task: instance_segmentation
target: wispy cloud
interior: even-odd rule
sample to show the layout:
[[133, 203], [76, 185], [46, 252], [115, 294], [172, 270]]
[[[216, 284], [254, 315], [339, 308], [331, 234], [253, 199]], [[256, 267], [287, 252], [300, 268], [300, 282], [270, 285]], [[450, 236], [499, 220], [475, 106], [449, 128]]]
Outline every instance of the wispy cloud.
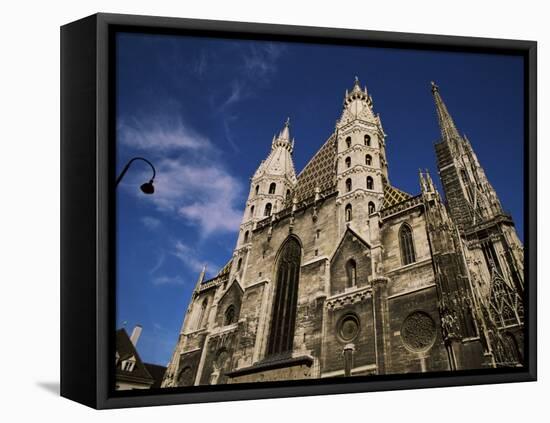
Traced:
[[[121, 140], [131, 141], [134, 148], [142, 149], [153, 158], [157, 173], [155, 180], [155, 194], [146, 199], [156, 205], [159, 211], [171, 213], [183, 219], [185, 223], [199, 225], [201, 237], [206, 237], [216, 232], [229, 232], [238, 230], [242, 213], [241, 206], [244, 189], [242, 182], [228, 172], [223, 163], [223, 157], [206, 136], [201, 135], [188, 126], [168, 124], [166, 119], [158, 120], [147, 119], [133, 126], [127, 123], [119, 127], [118, 133]], [[126, 186], [134, 186], [149, 177], [150, 169], [145, 169], [142, 173], [136, 172], [126, 178]], [[141, 222], [148, 228], [154, 230], [160, 225], [154, 218], [144, 217]], [[137, 122], [135, 119], [126, 122]]]
[[152, 281], [154, 285], [182, 285], [186, 284], [186, 281], [181, 276], [177, 275], [175, 276], [161, 276], [155, 277]]
[[142, 216], [141, 221], [146, 228], [153, 231], [157, 229], [162, 225], [161, 220], [154, 217], [148, 216]]
[[232, 130], [232, 122], [236, 121], [239, 117], [235, 109], [238, 104], [244, 100], [257, 96], [259, 91], [268, 84], [277, 73], [279, 64], [280, 58], [283, 53], [285, 48], [283, 44], [268, 42], [257, 42], [248, 44], [239, 44], [237, 56], [240, 63], [235, 68], [232, 81], [230, 79], [229, 90], [225, 91], [221, 100], [214, 101], [215, 104], [219, 104], [218, 108], [224, 128], [224, 132], [227, 140], [231, 146], [235, 151], [239, 151], [238, 145], [234, 142], [234, 138]]
[[234, 80], [231, 85], [231, 90], [230, 94], [223, 103], [220, 109], [224, 109], [233, 104], [237, 103], [242, 100], [243, 94], [243, 85], [242, 81], [236, 80]]
[[272, 77], [277, 72], [277, 62], [284, 51], [284, 47], [282, 44], [270, 42], [262, 42], [248, 45], [243, 56], [244, 65], [247, 77], [264, 82]]
[[181, 120], [181, 118], [154, 117], [150, 117], [146, 119], [119, 119], [117, 131], [119, 142], [130, 147], [142, 150], [149, 150], [153, 149], [158, 151], [177, 150], [195, 150], [193, 151], [208, 149], [213, 147], [209, 139], [199, 134]]
[[158, 254], [157, 259], [157, 260], [153, 266], [150, 270], [149, 273], [152, 274], [156, 273], [163, 265], [165, 261], [166, 255], [164, 251], [162, 251]]
[[200, 51], [198, 59], [197, 59], [194, 63], [192, 67], [193, 72], [199, 79], [203, 79], [204, 78], [207, 67], [208, 62], [207, 53], [203, 50]]
[[207, 274], [212, 277], [214, 272], [218, 269], [217, 265], [207, 260], [202, 259], [198, 257], [196, 250], [180, 241], [177, 241], [174, 246], [173, 255], [180, 259], [186, 267], [198, 273], [202, 270], [204, 265], [208, 266], [207, 267]]
[[164, 159], [156, 163], [157, 169], [156, 187], [155, 194], [150, 199], [160, 211], [172, 212], [183, 218], [190, 224], [198, 224], [204, 237], [216, 232], [229, 232], [238, 230], [242, 214], [240, 206], [243, 189], [241, 182], [222, 168], [220, 163], [208, 160], [201, 163], [182, 158], [176, 159]]

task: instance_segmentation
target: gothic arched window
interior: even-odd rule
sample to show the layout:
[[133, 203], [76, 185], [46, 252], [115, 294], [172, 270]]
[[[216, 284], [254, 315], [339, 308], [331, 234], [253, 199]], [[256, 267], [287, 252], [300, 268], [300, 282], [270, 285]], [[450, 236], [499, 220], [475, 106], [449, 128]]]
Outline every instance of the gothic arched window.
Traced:
[[208, 300], [206, 297], [202, 302], [197, 321], [197, 325], [196, 329], [199, 329], [203, 327], [203, 324], [205, 319], [207, 306], [208, 306]]
[[229, 325], [235, 322], [235, 309], [234, 305], [230, 305], [226, 310], [224, 314], [224, 325]]
[[399, 240], [402, 262], [403, 266], [404, 265], [410, 264], [416, 261], [414, 247], [412, 232], [411, 228], [408, 224], [404, 223], [401, 227], [399, 231]]
[[351, 137], [348, 136], [345, 141], [346, 143], [347, 148], [350, 148], [351, 146]]
[[356, 286], [356, 278], [357, 268], [355, 260], [351, 259], [346, 263], [347, 285], [347, 287], [351, 287]]
[[365, 135], [364, 138], [364, 144], [367, 146], [371, 146], [371, 137], [369, 135]]
[[249, 231], [246, 231], [244, 234], [243, 242], [246, 243], [248, 242], [249, 236]]
[[352, 220], [352, 208], [351, 204], [347, 204], [345, 208], [345, 221], [348, 222]]
[[288, 198], [289, 197], [291, 192], [290, 189], [287, 189], [286, 192], [286, 194], [285, 198]]
[[368, 213], [371, 214], [375, 212], [376, 208], [375, 209], [375, 205], [372, 201], [368, 203]]
[[254, 211], [255, 207], [253, 206], [251, 206], [250, 209], [250, 217], [254, 217]]
[[238, 262], [237, 263], [237, 271], [241, 271], [240, 270], [242, 266], [242, 258], [239, 258]]
[[352, 188], [352, 182], [351, 178], [348, 178], [345, 182], [346, 188], [346, 192], [350, 192]]
[[366, 165], [370, 166], [372, 163], [372, 158], [368, 153], [365, 157], [365, 161]]
[[186, 366], [180, 370], [177, 377], [177, 386], [191, 386], [193, 382], [193, 374], [192, 370], [190, 366]]
[[290, 238], [285, 243], [280, 253], [277, 266], [276, 281], [273, 308], [273, 313], [267, 351], [268, 355], [278, 354], [291, 351], [293, 346], [299, 279], [299, 273], [301, 257], [301, 246], [295, 238]]
[[374, 182], [372, 177], [368, 176], [366, 180], [367, 189], [372, 190], [374, 189]]
[[271, 203], [267, 203], [265, 207], [264, 214], [264, 216], [270, 216], [272, 211], [272, 205]]
[[255, 191], [256, 196], [259, 192], [259, 185], [256, 185], [255, 190]]
[[346, 168], [350, 168], [351, 166], [351, 157], [346, 157], [345, 162]]
[[276, 183], [274, 182], [270, 184], [269, 189], [269, 194], [275, 194], [276, 188]]

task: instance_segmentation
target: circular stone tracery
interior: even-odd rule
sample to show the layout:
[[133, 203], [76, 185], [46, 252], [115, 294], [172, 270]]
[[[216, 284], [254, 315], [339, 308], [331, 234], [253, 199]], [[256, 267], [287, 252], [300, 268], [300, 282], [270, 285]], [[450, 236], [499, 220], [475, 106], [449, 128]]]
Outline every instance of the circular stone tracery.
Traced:
[[421, 311], [415, 311], [407, 316], [403, 322], [401, 330], [401, 337], [404, 344], [408, 349], [417, 352], [428, 350], [434, 344], [436, 337], [436, 326], [434, 321], [430, 315]]
[[340, 338], [345, 342], [349, 342], [355, 339], [359, 332], [359, 322], [358, 317], [352, 314], [348, 314], [343, 317], [340, 321], [338, 329], [338, 333]]

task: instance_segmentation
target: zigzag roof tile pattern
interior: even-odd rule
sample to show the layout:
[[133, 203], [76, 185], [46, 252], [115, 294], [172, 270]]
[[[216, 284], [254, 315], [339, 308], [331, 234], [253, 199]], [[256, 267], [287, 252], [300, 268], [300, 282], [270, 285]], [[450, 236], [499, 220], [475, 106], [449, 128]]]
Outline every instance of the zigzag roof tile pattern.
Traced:
[[[303, 201], [315, 194], [315, 188], [319, 188], [320, 192], [335, 189], [336, 185], [336, 173], [335, 169], [336, 163], [336, 146], [335, 137], [333, 134], [317, 152], [300, 173], [297, 178], [297, 183], [293, 194], [299, 202]], [[286, 206], [291, 205], [292, 199], [288, 198]]]
[[411, 195], [388, 184], [385, 184], [383, 193], [384, 195], [384, 200], [382, 208], [383, 209], [387, 208], [406, 200], [412, 197]]

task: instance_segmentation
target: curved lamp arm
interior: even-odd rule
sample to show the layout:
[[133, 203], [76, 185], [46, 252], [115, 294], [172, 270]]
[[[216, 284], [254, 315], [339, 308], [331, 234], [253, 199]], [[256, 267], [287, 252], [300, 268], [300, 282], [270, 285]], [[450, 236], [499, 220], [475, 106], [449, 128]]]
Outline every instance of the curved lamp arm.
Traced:
[[156, 175], [156, 170], [152, 163], [148, 160], [142, 157], [135, 157], [128, 161], [128, 162], [125, 166], [120, 174], [117, 178], [115, 182], [115, 187], [117, 187], [120, 182], [123, 178], [128, 170], [130, 166], [134, 161], [138, 160], [146, 162], [151, 168], [153, 172], [152, 178], [146, 183], [141, 186], [142, 191], [147, 194], [152, 194], [154, 191], [153, 182]]

